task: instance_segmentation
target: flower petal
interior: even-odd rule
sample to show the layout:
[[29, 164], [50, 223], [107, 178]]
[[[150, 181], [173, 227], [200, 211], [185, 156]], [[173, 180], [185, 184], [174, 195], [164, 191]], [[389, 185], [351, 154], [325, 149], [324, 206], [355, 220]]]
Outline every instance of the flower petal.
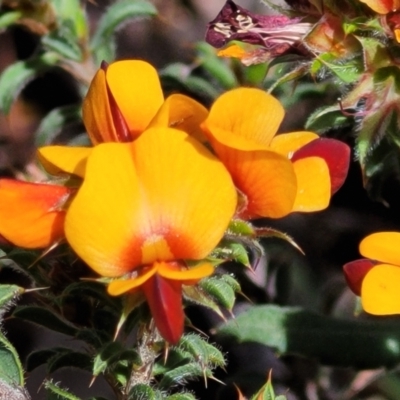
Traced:
[[368, 259], [360, 259], [344, 264], [343, 269], [346, 281], [349, 287], [357, 296], [361, 296], [361, 289], [363, 280], [366, 275], [377, 263]]
[[106, 79], [106, 71], [103, 69], [99, 69], [92, 81], [83, 102], [82, 114], [84, 123], [90, 138], [94, 145], [104, 142], [110, 142], [117, 141], [117, 133], [115, 127], [110, 106], [110, 102]]
[[222, 237], [235, 210], [236, 204], [236, 192], [229, 174], [221, 163], [202, 145], [182, 131], [169, 128], [152, 128], [143, 133], [137, 140], [129, 144], [117, 143], [107, 143], [96, 146], [88, 160], [84, 182], [69, 209], [66, 221], [66, 234], [68, 241], [81, 258], [98, 273], [105, 276], [120, 276], [141, 265], [159, 261], [169, 261], [173, 259], [202, 259], [210, 253]]
[[164, 339], [173, 345], [177, 343], [182, 335], [184, 326], [184, 315], [182, 303], [182, 286], [181, 282], [167, 279], [157, 274], [144, 283], [143, 290], [148, 303], [157, 328]]
[[331, 194], [331, 186], [328, 166], [322, 158], [316, 157], [309, 157], [293, 162], [293, 165], [297, 180], [297, 188], [296, 197], [294, 202], [292, 211], [310, 212], [317, 211], [324, 209], [329, 205]]
[[152, 127], [170, 127], [182, 130], [191, 136], [203, 143], [207, 141], [200, 127], [200, 123], [206, 119], [208, 112], [206, 108], [196, 101], [186, 96], [179, 94], [173, 94], [167, 98], [149, 125]]
[[66, 187], [47, 184], [38, 184], [8, 179], [0, 179], [0, 234], [7, 240], [17, 246], [28, 248], [46, 248], [58, 241], [64, 237], [64, 224], [65, 212], [62, 208], [65, 202], [71, 194], [71, 190]]
[[380, 233], [375, 233], [368, 236], [362, 240], [359, 246], [359, 251], [364, 257], [390, 264], [398, 265], [400, 266], [400, 232], [378, 232]]
[[203, 278], [212, 275], [214, 271], [214, 268], [211, 263], [202, 263], [196, 266], [189, 269], [173, 269], [169, 267], [168, 263], [160, 263], [158, 271], [159, 275], [167, 279], [174, 280], [183, 281], [182, 283], [190, 282], [191, 285]]
[[335, 139], [319, 138], [307, 144], [296, 151], [293, 155], [292, 160], [293, 162], [297, 160], [312, 156], [322, 157], [328, 165], [331, 181], [331, 194], [334, 194], [343, 184], [347, 176], [349, 168], [351, 151], [348, 145]]
[[270, 145], [270, 149], [291, 159], [294, 152], [296, 151], [308, 143], [314, 141], [320, 137], [315, 133], [306, 131], [302, 131], [300, 132], [294, 132], [276, 135], [272, 140]]
[[369, 7], [376, 12], [380, 14], [387, 14], [392, 11], [398, 10], [400, 7], [400, 1], [398, 0], [360, 0], [361, 2], [366, 4]]
[[85, 176], [86, 162], [88, 157], [92, 151], [92, 147], [79, 147], [57, 146], [46, 146], [38, 149], [38, 158], [48, 173], [55, 175], [64, 173], [77, 175], [82, 178]]
[[361, 296], [363, 309], [370, 314], [379, 315], [383, 315], [400, 314], [400, 293], [399, 289], [400, 285], [400, 267], [386, 264], [379, 264], [370, 270], [365, 277], [362, 284]]
[[164, 99], [160, 83], [157, 72], [149, 63], [139, 60], [125, 60], [110, 64], [106, 71], [106, 80], [109, 88], [130, 130], [133, 137], [137, 137], [140, 133], [144, 131], [163, 103]]
[[240, 150], [263, 150], [267, 149], [273, 137], [276, 133], [284, 115], [284, 111], [282, 105], [272, 96], [261, 90], [252, 88], [239, 88], [227, 92], [221, 95], [212, 106], [208, 117], [202, 125], [202, 128], [209, 137], [227, 146]]
[[288, 214], [292, 209], [296, 193], [296, 177], [291, 161], [284, 157], [274, 152], [268, 151], [241, 151], [220, 145], [213, 147], [231, 174], [237, 188], [245, 195], [247, 202], [246, 206], [241, 212], [241, 217], [247, 219], [257, 217], [264, 217], [279, 218]]
[[136, 277], [131, 279], [123, 280], [117, 280], [113, 281], [108, 285], [107, 290], [110, 295], [114, 296], [118, 296], [123, 294], [134, 289], [136, 289], [143, 285], [143, 283], [149, 279], [157, 272], [158, 268], [156, 264]]

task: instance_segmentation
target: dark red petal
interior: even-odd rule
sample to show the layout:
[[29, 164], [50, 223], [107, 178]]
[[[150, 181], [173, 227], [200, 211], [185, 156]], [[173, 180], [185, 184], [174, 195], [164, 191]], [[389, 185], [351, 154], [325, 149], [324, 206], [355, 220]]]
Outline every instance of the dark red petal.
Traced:
[[131, 142], [132, 138], [127, 124], [125, 119], [112, 94], [107, 84], [107, 90], [109, 99], [109, 103], [115, 129], [117, 137], [117, 142]]
[[154, 276], [144, 283], [142, 287], [157, 328], [164, 339], [173, 345], [177, 343], [182, 336], [184, 324], [184, 315], [182, 303], [182, 284], [179, 282], [166, 279], [156, 273]]
[[365, 276], [378, 262], [367, 259], [360, 259], [348, 263], [343, 266], [343, 269], [346, 281], [349, 287], [357, 296], [361, 296], [361, 290], [362, 282]]
[[308, 157], [315, 156], [323, 158], [326, 162], [329, 169], [331, 181], [331, 193], [333, 194], [341, 187], [345, 180], [348, 172], [351, 152], [350, 147], [346, 144], [338, 140], [325, 138], [320, 138], [310, 142], [298, 150], [293, 154], [292, 161], [294, 161]]

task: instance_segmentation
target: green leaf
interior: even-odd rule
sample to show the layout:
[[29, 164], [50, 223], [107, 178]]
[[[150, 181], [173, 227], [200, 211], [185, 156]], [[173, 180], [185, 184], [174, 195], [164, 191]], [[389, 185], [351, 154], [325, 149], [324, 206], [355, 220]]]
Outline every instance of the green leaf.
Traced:
[[216, 80], [224, 89], [231, 89], [238, 86], [238, 82], [234, 74], [226, 62], [217, 56], [215, 48], [205, 42], [198, 42], [195, 47], [197, 51], [197, 60], [202, 67], [209, 73], [212, 78]]
[[76, 298], [78, 297], [86, 299], [91, 298], [95, 301], [105, 306], [110, 307], [111, 310], [114, 310], [119, 312], [121, 303], [121, 298], [108, 295], [105, 285], [99, 282], [83, 281], [71, 283], [63, 292], [62, 295], [63, 299], [68, 300], [68, 297]]
[[168, 389], [177, 385], [185, 383], [189, 380], [204, 376], [204, 373], [207, 377], [211, 377], [211, 373], [206, 369], [202, 368], [199, 363], [193, 362], [178, 367], [168, 371], [164, 375], [159, 384], [160, 389]]
[[81, 40], [86, 36], [88, 29], [88, 20], [86, 16], [84, 11], [84, 7], [79, 0], [52, 0], [52, 4], [55, 9], [57, 16], [57, 20], [61, 22], [62, 25], [69, 24], [71, 28], [71, 35], [75, 38]]
[[8, 27], [16, 22], [21, 18], [22, 14], [20, 11], [8, 11], [10, 12], [5, 12], [4, 14], [0, 16], [0, 30], [2, 30]]
[[[149, 2], [142, 0], [123, 0], [115, 3], [109, 7], [99, 22], [98, 27], [91, 40], [90, 46], [95, 56], [96, 61], [99, 65], [102, 60], [103, 55], [108, 54], [113, 55], [114, 38], [113, 37], [115, 33], [124, 23], [133, 18], [140, 18], [153, 16], [157, 14], [156, 8]], [[105, 59], [111, 61], [114, 57]]]
[[81, 106], [75, 105], [69, 105], [60, 107], [54, 109], [47, 114], [45, 118], [43, 118], [35, 134], [35, 143], [36, 147], [40, 147], [51, 144], [57, 136], [66, 125], [73, 124], [81, 120]]
[[157, 400], [158, 397], [154, 391], [149, 385], [143, 384], [136, 384], [130, 391], [128, 397], [129, 400]]
[[193, 302], [193, 303], [201, 305], [209, 308], [219, 315], [224, 320], [224, 316], [215, 300], [205, 292], [198, 286], [193, 285], [183, 286], [183, 293], [186, 299]]
[[217, 330], [220, 337], [230, 338], [240, 342], [257, 342], [271, 347], [281, 354], [298, 354], [306, 357], [319, 359], [322, 364], [341, 366], [350, 366], [366, 369], [377, 368], [383, 366], [392, 367], [400, 363], [400, 322], [399, 318], [372, 317], [368, 320], [358, 319], [341, 319], [324, 316], [294, 307], [280, 307], [273, 305], [254, 306]]
[[47, 349], [35, 351], [29, 354], [26, 361], [26, 368], [27, 372], [31, 372], [32, 371], [38, 367], [44, 364], [46, 364], [49, 359], [59, 352], [63, 350], [63, 348], [59, 347], [55, 347], [57, 348]]
[[97, 376], [105, 372], [108, 367], [119, 358], [119, 356], [123, 348], [122, 344], [119, 342], [110, 342], [105, 345], [99, 352], [95, 357], [93, 363], [93, 376]]
[[46, 398], [46, 400], [81, 400], [81, 399], [74, 395], [70, 393], [66, 390], [59, 387], [58, 384], [54, 384], [52, 381], [48, 380], [47, 379], [44, 383], [44, 387], [48, 392]]
[[76, 335], [78, 329], [60, 316], [45, 308], [37, 306], [22, 306], [16, 308], [13, 313], [13, 317], [20, 318], [37, 324], [47, 328], [51, 330], [72, 336]]
[[320, 133], [324, 133], [330, 130], [335, 129], [339, 129], [352, 124], [352, 119], [344, 115], [337, 105], [333, 106], [329, 106], [320, 108], [311, 114], [306, 123], [306, 129]]
[[59, 369], [67, 367], [72, 367], [84, 370], [91, 371], [92, 369], [92, 358], [87, 354], [79, 352], [66, 348], [61, 351], [57, 353], [47, 361], [47, 370], [49, 374], [54, 372]]
[[215, 301], [223, 307], [231, 311], [234, 305], [236, 297], [234, 291], [230, 285], [219, 277], [217, 276], [213, 276], [211, 277], [202, 279], [199, 284], [202, 289], [212, 297], [216, 300]]
[[0, 379], [12, 385], [24, 386], [24, 377], [23, 368], [16, 350], [2, 333], [0, 331]]
[[75, 61], [82, 61], [83, 56], [82, 51], [79, 45], [78, 45], [76, 37], [74, 35], [74, 28], [69, 25], [71, 24], [64, 24], [56, 30], [52, 31], [48, 34], [42, 37], [42, 44], [47, 51], [52, 51], [59, 54], [63, 58], [69, 59]]
[[[25, 289], [15, 285], [1, 284], [0, 287], [0, 308], [2, 309], [6, 309], [15, 302], [15, 301], [21, 294], [25, 292]], [[0, 310], [0, 316], [2, 311], [3, 310]]]
[[14, 100], [18, 97], [24, 87], [40, 73], [43, 73], [55, 65], [61, 59], [57, 53], [49, 52], [30, 59], [14, 63], [4, 70], [4, 71], [0, 76], [0, 108], [4, 113], [8, 113]]
[[255, 237], [256, 234], [254, 228], [249, 222], [241, 220], [242, 219], [233, 219], [229, 224], [228, 230], [228, 234], [239, 235], [254, 237]]
[[200, 362], [201, 364], [209, 366], [210, 368], [221, 367], [225, 366], [225, 359], [221, 351], [211, 344], [210, 344], [200, 336], [196, 334], [189, 334], [184, 336], [179, 340], [178, 348], [189, 354], [192, 360]]
[[177, 393], [167, 397], [166, 399], [169, 400], [196, 400], [196, 398], [193, 394], [189, 393]]

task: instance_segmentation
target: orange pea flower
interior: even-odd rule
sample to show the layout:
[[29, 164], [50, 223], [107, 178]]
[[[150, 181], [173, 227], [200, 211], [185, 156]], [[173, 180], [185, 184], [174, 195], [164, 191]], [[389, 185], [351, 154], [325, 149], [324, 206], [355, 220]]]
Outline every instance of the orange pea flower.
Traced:
[[46, 248], [59, 241], [64, 237], [64, 227], [65, 212], [64, 208], [65, 204], [73, 192], [72, 189], [62, 186], [47, 184], [39, 184], [9, 179], [0, 179], [0, 238], [6, 239], [5, 241], [20, 247], [33, 249], [38, 248]]
[[370, 235], [363, 239], [359, 246], [359, 251], [366, 259], [358, 260], [348, 263], [343, 267], [346, 279], [350, 288], [356, 295], [361, 296], [362, 305], [364, 310], [370, 314], [379, 315], [383, 315], [400, 314], [400, 246], [400, 232], [378, 232]]
[[[220, 241], [236, 208], [237, 195], [229, 173], [220, 161], [198, 141], [182, 131], [170, 128], [155, 127], [147, 130], [131, 143], [105, 143], [95, 146], [86, 163], [85, 178], [76, 196], [70, 204], [65, 223], [66, 238], [77, 254], [99, 275], [116, 279], [109, 284], [108, 291], [112, 296], [138, 290], [143, 292], [160, 333], [169, 343], [176, 343], [182, 334], [184, 317], [182, 306], [182, 284], [193, 284], [213, 272], [213, 266], [207, 262], [202, 262]], [[187, 265], [187, 260], [196, 265], [190, 269]]]
[[295, 132], [275, 136], [284, 115], [283, 107], [275, 98], [261, 90], [249, 88], [239, 88], [228, 92], [219, 97], [213, 105], [207, 118], [201, 125], [214, 150], [230, 172], [237, 188], [243, 195], [245, 200], [239, 216], [246, 219], [262, 217], [280, 218], [294, 211], [303, 211], [307, 212], [321, 210], [327, 207], [331, 196], [342, 184], [347, 174], [350, 150], [348, 146], [338, 141], [330, 139], [321, 139], [313, 132]]
[[[95, 75], [83, 103], [83, 120], [87, 131], [93, 145], [106, 142], [129, 142], [134, 140], [147, 128], [151, 126], [173, 127], [184, 131], [201, 140], [203, 135], [199, 126], [208, 114], [206, 108], [194, 100], [184, 95], [174, 94], [164, 100], [161, 84], [155, 68], [147, 62], [139, 60], [122, 60], [108, 65], [104, 63]], [[39, 149], [39, 158], [47, 171], [53, 174], [68, 173], [84, 177], [86, 160], [92, 149], [88, 148], [57, 146], [47, 146]], [[76, 158], [80, 158], [80, 163], [76, 162]]]

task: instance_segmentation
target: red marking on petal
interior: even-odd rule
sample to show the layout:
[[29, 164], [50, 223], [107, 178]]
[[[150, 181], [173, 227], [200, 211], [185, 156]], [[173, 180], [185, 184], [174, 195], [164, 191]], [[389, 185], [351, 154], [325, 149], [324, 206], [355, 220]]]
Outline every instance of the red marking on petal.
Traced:
[[331, 180], [331, 193], [333, 194], [339, 190], [346, 178], [348, 172], [350, 160], [350, 147], [346, 144], [338, 140], [325, 138], [320, 138], [310, 142], [295, 152], [291, 160], [294, 161], [304, 158], [314, 156], [320, 157], [324, 159], [328, 166]]
[[102, 62], [101, 60], [100, 68], [105, 71], [106, 71], [109, 65], [109, 63], [107, 63], [107, 62], [103, 60]]
[[125, 119], [116, 102], [107, 84], [107, 90], [109, 101], [110, 109], [117, 137], [117, 142], [131, 142], [132, 138], [127, 124]]
[[164, 339], [168, 342], [173, 345], [177, 343], [182, 335], [184, 324], [184, 315], [182, 303], [182, 284], [179, 282], [166, 279], [159, 275], [156, 274], [143, 284], [143, 290], [148, 303], [157, 328]]
[[361, 296], [361, 292], [362, 282], [367, 273], [376, 265], [379, 263], [368, 259], [360, 259], [348, 263], [343, 266], [343, 269], [346, 281], [349, 287], [357, 296]]

